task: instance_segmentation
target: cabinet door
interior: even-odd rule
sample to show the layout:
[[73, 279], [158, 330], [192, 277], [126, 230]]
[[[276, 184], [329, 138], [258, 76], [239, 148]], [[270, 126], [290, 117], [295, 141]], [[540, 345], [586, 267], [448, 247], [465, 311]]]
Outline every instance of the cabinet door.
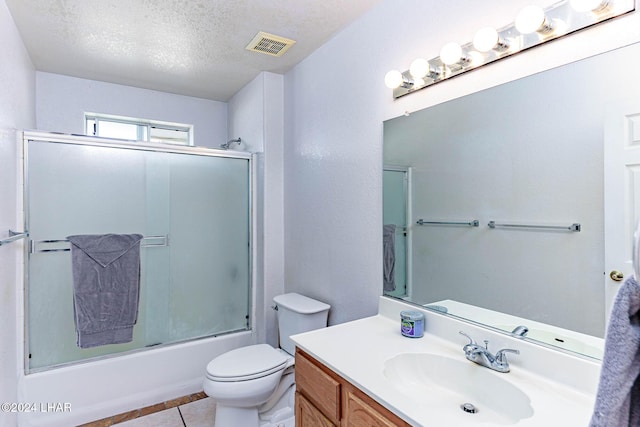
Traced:
[[296, 392], [295, 413], [296, 427], [335, 427], [337, 426], [326, 417], [309, 401], [301, 394]]
[[343, 425], [345, 427], [396, 427], [399, 425], [407, 425], [405, 424], [397, 424], [386, 417], [356, 395], [350, 391], [345, 392], [345, 402]]
[[302, 353], [297, 351], [296, 356], [295, 374], [296, 378], [296, 389], [306, 397], [317, 408], [335, 424], [339, 424], [341, 416], [340, 411], [340, 403], [341, 385], [339, 381], [326, 372], [327, 368], [322, 368], [316, 363]]

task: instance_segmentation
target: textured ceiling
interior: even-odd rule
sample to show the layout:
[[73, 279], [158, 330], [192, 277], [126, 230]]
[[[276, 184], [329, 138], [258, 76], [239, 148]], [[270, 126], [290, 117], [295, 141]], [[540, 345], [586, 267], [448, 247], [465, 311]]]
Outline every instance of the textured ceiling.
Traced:
[[[5, 0], [37, 70], [221, 101], [226, 101], [262, 71], [285, 73], [338, 32], [382, 0], [99, 0]], [[244, 50], [259, 30], [298, 41], [280, 58]]]

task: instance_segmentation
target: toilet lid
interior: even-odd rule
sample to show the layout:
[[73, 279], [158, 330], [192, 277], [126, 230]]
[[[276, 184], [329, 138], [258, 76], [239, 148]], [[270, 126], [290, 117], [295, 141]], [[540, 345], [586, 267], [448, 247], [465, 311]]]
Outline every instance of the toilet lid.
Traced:
[[207, 366], [207, 375], [210, 379], [220, 381], [242, 381], [262, 377], [284, 369], [287, 363], [287, 357], [281, 352], [266, 344], [258, 344], [236, 349], [223, 354], [213, 359]]

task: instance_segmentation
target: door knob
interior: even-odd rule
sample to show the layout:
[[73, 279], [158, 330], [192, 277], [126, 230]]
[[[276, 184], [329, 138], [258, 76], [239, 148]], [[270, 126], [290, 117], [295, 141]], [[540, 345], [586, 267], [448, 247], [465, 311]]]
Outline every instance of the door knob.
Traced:
[[622, 272], [615, 270], [614, 270], [610, 272], [610, 278], [613, 280], [618, 282], [623, 280], [624, 278], [624, 276]]

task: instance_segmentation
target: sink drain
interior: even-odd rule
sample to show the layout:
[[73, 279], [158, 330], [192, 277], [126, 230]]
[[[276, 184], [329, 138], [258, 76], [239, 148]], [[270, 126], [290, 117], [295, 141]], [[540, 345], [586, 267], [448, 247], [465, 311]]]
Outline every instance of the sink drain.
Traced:
[[460, 406], [463, 411], [469, 413], [474, 414], [478, 412], [478, 409], [473, 404], [469, 403], [464, 403], [460, 405]]

